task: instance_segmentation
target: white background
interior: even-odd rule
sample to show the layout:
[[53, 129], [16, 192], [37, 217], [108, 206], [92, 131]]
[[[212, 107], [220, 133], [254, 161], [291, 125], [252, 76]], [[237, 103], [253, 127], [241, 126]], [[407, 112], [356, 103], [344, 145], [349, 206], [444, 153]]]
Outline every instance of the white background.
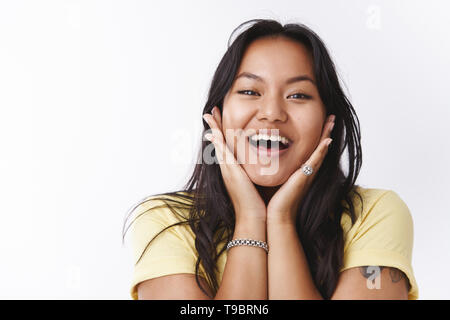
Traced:
[[413, 265], [421, 299], [449, 299], [450, 212], [448, 123], [450, 118], [449, 104], [450, 44], [448, 38], [450, 5], [445, 1], [204, 1], [0, 1], [0, 259], [0, 299], [128, 299], [132, 265], [127, 244], [122, 245], [121, 233], [125, 214], [132, 205], [149, 194], [178, 190], [192, 172], [201, 132], [201, 113], [213, 74], [226, 48], [231, 31], [244, 21], [255, 18], [272, 18], [284, 23], [301, 21], [318, 33], [329, 49], [361, 122], [363, 155], [363, 166], [358, 182], [361, 186], [395, 190], [407, 204], [413, 216], [415, 229]]

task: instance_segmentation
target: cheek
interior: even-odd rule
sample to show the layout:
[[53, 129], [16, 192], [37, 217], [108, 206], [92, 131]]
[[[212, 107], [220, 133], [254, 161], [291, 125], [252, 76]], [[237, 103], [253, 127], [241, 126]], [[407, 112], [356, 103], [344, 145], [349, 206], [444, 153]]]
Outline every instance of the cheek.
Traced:
[[242, 107], [236, 104], [229, 104], [224, 108], [222, 118], [222, 127], [224, 135], [226, 134], [226, 130], [234, 130], [233, 134], [237, 135], [237, 134], [242, 132], [246, 125], [251, 119], [251, 114]]
[[228, 104], [225, 108], [224, 106], [223, 115], [223, 121], [227, 126], [228, 127], [243, 128], [243, 127], [248, 119], [249, 115], [247, 109], [236, 104]]
[[323, 126], [324, 125], [323, 120], [320, 116], [316, 115], [317, 116], [298, 116], [295, 120], [296, 141], [295, 141], [293, 146], [295, 150], [295, 159], [292, 159], [296, 166], [299, 167], [305, 162], [306, 162], [320, 143], [320, 138], [322, 134]]
[[237, 138], [243, 127], [242, 120], [237, 114], [228, 109], [224, 110], [222, 118], [222, 132], [224, 136], [226, 142], [229, 148], [233, 150], [234, 155], [236, 155]]
[[[295, 114], [292, 117], [295, 129], [297, 141], [307, 145], [312, 143], [320, 138], [323, 129], [325, 116], [319, 110], [314, 112], [306, 112]], [[314, 108], [315, 111], [319, 108]]]

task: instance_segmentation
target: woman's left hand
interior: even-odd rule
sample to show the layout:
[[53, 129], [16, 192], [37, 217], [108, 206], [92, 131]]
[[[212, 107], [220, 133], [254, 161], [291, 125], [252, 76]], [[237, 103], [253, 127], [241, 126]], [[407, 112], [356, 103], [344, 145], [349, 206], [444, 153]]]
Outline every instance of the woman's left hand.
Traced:
[[[308, 160], [297, 170], [292, 174], [289, 178], [277, 191], [270, 200], [267, 206], [267, 223], [295, 223], [297, 210], [302, 200], [320, 167], [328, 151], [328, 142], [331, 142], [330, 135], [334, 125], [335, 115], [330, 115], [327, 120], [322, 133], [319, 144]], [[303, 173], [302, 169], [304, 165], [310, 165], [313, 169], [313, 173], [308, 176]]]

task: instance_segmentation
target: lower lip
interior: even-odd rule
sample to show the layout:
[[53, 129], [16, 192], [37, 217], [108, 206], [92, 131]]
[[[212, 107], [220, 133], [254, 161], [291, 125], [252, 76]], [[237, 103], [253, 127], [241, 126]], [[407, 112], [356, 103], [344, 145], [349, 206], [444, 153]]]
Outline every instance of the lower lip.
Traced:
[[251, 148], [260, 156], [272, 157], [279, 156], [287, 152], [290, 148], [290, 145], [289, 147], [284, 149], [272, 148], [267, 149], [267, 148], [260, 146], [256, 147], [248, 141], [248, 138], [247, 141]]

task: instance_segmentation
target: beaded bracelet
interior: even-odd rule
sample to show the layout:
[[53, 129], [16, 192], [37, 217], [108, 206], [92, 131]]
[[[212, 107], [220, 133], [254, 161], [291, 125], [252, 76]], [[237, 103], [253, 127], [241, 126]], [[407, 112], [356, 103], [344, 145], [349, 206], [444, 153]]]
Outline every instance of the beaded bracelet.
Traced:
[[268, 254], [268, 247], [267, 243], [262, 241], [249, 239], [235, 239], [230, 241], [229, 241], [227, 245], [227, 250], [228, 250], [232, 247], [240, 245], [244, 245], [260, 247], [263, 248]]

